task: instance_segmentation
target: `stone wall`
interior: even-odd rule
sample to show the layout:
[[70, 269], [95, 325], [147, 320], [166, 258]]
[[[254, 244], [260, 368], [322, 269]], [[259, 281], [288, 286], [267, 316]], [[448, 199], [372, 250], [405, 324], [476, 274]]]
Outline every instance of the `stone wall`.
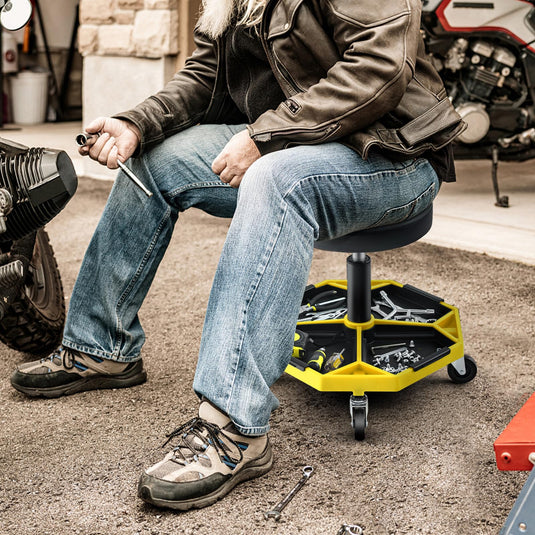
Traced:
[[160, 58], [171, 55], [177, 55], [179, 51], [179, 0], [80, 0], [80, 27], [78, 37], [79, 52], [84, 56], [94, 55], [101, 56], [123, 56], [145, 58]]

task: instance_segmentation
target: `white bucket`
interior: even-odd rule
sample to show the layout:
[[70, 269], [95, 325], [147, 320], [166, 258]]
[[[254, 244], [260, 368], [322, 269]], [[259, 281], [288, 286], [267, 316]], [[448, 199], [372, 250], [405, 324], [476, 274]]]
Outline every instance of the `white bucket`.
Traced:
[[45, 122], [47, 109], [48, 97], [48, 80], [49, 76], [47, 72], [34, 72], [24, 71], [11, 78], [11, 93], [13, 112], [13, 119], [16, 124], [27, 125], [39, 124]]

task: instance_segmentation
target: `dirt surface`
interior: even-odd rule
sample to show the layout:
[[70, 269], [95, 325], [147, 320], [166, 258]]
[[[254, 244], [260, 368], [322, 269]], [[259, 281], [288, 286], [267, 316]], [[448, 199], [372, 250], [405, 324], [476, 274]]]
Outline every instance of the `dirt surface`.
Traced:
[[[137, 480], [143, 468], [162, 458], [164, 434], [196, 414], [197, 400], [191, 388], [204, 313], [212, 278], [229, 223], [194, 210], [181, 216], [172, 243], [140, 314], [148, 336], [143, 355], [149, 378], [148, 383], [131, 389], [89, 392], [55, 400], [29, 400], [11, 388], [8, 379], [16, 364], [31, 357], [0, 347], [0, 535], [243, 534], [336, 534], [343, 521], [362, 525], [365, 535], [407, 534], [460, 535], [498, 534], [528, 474], [524, 472], [499, 472], [496, 467], [492, 443], [535, 389], [534, 313], [535, 279], [534, 267], [418, 243], [396, 251], [373, 254], [373, 277], [406, 282], [440, 296], [460, 309], [466, 350], [478, 361], [478, 376], [466, 385], [452, 384], [444, 368], [399, 393], [370, 394], [369, 424], [365, 442], [355, 442], [349, 418], [348, 393], [320, 393], [285, 374], [273, 387], [282, 407], [273, 414], [271, 438], [276, 456], [273, 470], [264, 477], [238, 486], [229, 497], [206, 509], [177, 514], [147, 506], [136, 497]], [[110, 185], [83, 179], [76, 197], [48, 227], [62, 275], [67, 302], [86, 247], [104, 205]], [[345, 254], [316, 251], [310, 281], [345, 278]], [[263, 520], [263, 512], [273, 507], [299, 479], [303, 465], [313, 465], [315, 474], [284, 512], [281, 522]]]

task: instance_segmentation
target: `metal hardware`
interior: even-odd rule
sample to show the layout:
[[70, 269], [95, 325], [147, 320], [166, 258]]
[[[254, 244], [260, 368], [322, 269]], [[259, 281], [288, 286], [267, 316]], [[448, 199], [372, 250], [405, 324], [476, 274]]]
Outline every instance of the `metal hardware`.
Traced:
[[[372, 347], [371, 351], [374, 356], [372, 364], [376, 367], [378, 367], [389, 373], [396, 374], [406, 370], [411, 366], [421, 361], [423, 357], [414, 350], [415, 345], [413, 340], [410, 340], [408, 348], [406, 343], [394, 344], [387, 346], [380, 346]], [[382, 347], [384, 348], [391, 347], [396, 347], [398, 348], [384, 353], [376, 354], [375, 350]]]
[[465, 360], [464, 356], [453, 362], [451, 364], [460, 376], [462, 376], [466, 375], [466, 369]]
[[274, 508], [274, 509], [265, 513], [264, 514], [265, 519], [274, 518], [277, 522], [280, 518], [281, 514], [283, 510], [294, 497], [296, 494], [304, 485], [312, 475], [314, 470], [312, 466], [307, 465], [302, 469], [303, 475], [299, 481], [293, 489], [287, 494], [285, 498], [278, 503]]
[[344, 522], [337, 533], [337, 535], [361, 535], [363, 534], [363, 530], [361, 526], [358, 525], [346, 524]]
[[117, 160], [118, 167], [145, 193], [150, 198], [153, 194], [145, 186], [135, 174], [119, 160]]
[[[119, 160], [117, 160], [118, 167], [150, 198], [153, 194], [145, 186], [137, 176], [127, 167]], [[95, 134], [91, 134], [83, 132], [76, 136], [76, 143], [81, 147], [87, 145], [90, 140], [96, 137], [100, 137], [100, 133]]]

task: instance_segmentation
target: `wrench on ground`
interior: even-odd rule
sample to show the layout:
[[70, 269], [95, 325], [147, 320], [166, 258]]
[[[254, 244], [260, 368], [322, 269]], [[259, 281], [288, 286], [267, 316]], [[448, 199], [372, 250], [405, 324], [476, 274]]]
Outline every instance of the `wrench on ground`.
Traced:
[[277, 521], [280, 519], [282, 511], [286, 506], [293, 498], [297, 492], [301, 489], [311, 476], [314, 470], [312, 466], [305, 466], [303, 469], [303, 475], [295, 487], [287, 494], [285, 498], [276, 505], [273, 510], [265, 512], [264, 515], [265, 519], [273, 518]]

